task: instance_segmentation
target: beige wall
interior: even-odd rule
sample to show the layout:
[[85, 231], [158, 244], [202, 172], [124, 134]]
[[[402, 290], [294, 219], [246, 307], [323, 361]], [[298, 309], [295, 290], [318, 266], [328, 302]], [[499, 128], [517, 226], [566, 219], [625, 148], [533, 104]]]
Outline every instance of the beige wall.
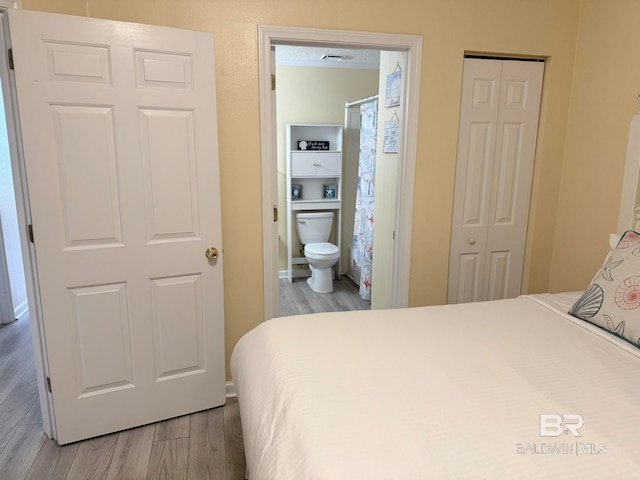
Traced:
[[616, 230], [629, 123], [633, 114], [640, 110], [636, 98], [640, 90], [640, 45], [638, 33], [640, 22], [640, 2], [632, 0], [584, 0], [581, 5], [573, 87], [567, 130], [561, 186], [557, 210], [557, 222], [549, 284], [549, 290], [558, 291], [584, 289], [602, 263], [608, 247], [608, 234]]
[[[316, 67], [276, 66], [277, 86], [278, 175], [279, 209], [279, 250], [280, 270], [287, 270], [286, 184], [285, 141], [285, 124], [290, 123], [307, 123], [344, 124], [344, 106], [346, 102], [366, 97], [378, 92], [378, 70]], [[343, 178], [343, 199], [355, 195], [355, 189], [348, 190]], [[292, 250], [296, 252], [302, 247], [297, 241]], [[343, 216], [349, 212], [343, 208]], [[349, 214], [353, 215], [353, 209]]]
[[[224, 276], [227, 359], [240, 336], [263, 320], [260, 131], [259, 116], [257, 26], [261, 24], [415, 34], [424, 38], [412, 253], [409, 305], [437, 304], [446, 302], [448, 258], [463, 52], [470, 51], [549, 56], [536, 164], [525, 282], [533, 292], [566, 285], [558, 271], [551, 266], [554, 251], [554, 236], [568, 111], [577, 38], [601, 54], [611, 45], [638, 23], [633, 2], [588, 1], [580, 14], [580, 0], [398, 0], [308, 1], [294, 0], [181, 0], [24, 0], [24, 8], [170, 26], [214, 32], [215, 40], [225, 272]], [[615, 111], [617, 123], [607, 125], [608, 136], [600, 135], [591, 122], [598, 122], [623, 102], [611, 103], [613, 95], [622, 95], [618, 77], [629, 74], [633, 60], [639, 57], [627, 46], [629, 55], [624, 69], [614, 51], [613, 60], [601, 59], [614, 70], [594, 66], [585, 49], [578, 49], [577, 74], [586, 76], [597, 75], [606, 105], [597, 110], [592, 106], [595, 81], [578, 82], [571, 115], [581, 128], [571, 127], [566, 148], [569, 170], [565, 168], [564, 185], [585, 153], [595, 174], [604, 173], [615, 138], [621, 137], [630, 113]], [[559, 201], [563, 216], [587, 217], [566, 194]], [[619, 189], [621, 166], [613, 168], [610, 187]], [[596, 209], [595, 218], [604, 223], [613, 206]], [[609, 4], [625, 6], [618, 19]], [[594, 253], [588, 249], [584, 262], [596, 264]], [[583, 146], [581, 134], [586, 129], [585, 138], [595, 145]], [[563, 238], [556, 239], [555, 248], [560, 250]], [[579, 17], [584, 22], [577, 37]], [[560, 229], [564, 238], [568, 237], [567, 229]]]

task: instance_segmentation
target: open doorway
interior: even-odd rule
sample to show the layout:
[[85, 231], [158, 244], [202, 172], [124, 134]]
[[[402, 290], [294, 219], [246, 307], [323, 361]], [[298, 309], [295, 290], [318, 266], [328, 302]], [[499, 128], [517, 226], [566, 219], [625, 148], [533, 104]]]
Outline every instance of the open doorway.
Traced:
[[[6, 118], [4, 106], [0, 110], [0, 287], [0, 311], [2, 315], [0, 319], [0, 325], [24, 319], [28, 311], [28, 306], [21, 245], [20, 244], [20, 233], [15, 193], [13, 182], [13, 173]], [[0, 88], [0, 105], [4, 105], [1, 86]]]
[[[29, 380], [35, 388], [36, 401], [30, 406], [28, 415], [39, 417], [41, 429], [48, 437], [55, 437], [55, 428], [52, 421], [52, 404], [50, 400], [50, 392], [46, 389], [48, 373], [45, 361], [46, 353], [41, 334], [42, 332], [35, 283], [36, 274], [33, 244], [29, 242], [30, 217], [26, 183], [23, 169], [21, 135], [18, 119], [15, 78], [10, 69], [9, 60], [12, 56], [8, 14], [10, 9], [19, 8], [19, 3], [12, 0], [0, 0], [0, 50], [11, 54], [0, 55], [0, 84], [2, 95], [0, 107], [4, 120], [0, 134], [6, 138], [6, 157], [2, 161], [2, 185], [3, 193], [9, 213], [3, 220], [3, 226], [6, 220], [11, 238], [4, 237], [5, 247], [11, 244], [2, 260], [6, 260], [11, 274], [13, 314], [19, 321], [8, 324], [3, 336], [3, 360], [8, 361], [12, 352], [17, 368], [12, 372], [4, 371], [12, 376], [0, 378], [4, 386], [20, 385], [21, 373], [31, 376], [35, 369], [35, 378]], [[13, 431], [5, 428], [5, 433]], [[27, 404], [22, 403], [20, 409]]]
[[275, 65], [272, 47], [276, 45], [293, 45], [313, 47], [381, 50], [403, 53], [406, 59], [403, 80], [402, 96], [404, 108], [399, 117], [401, 127], [398, 139], [398, 162], [395, 166], [397, 173], [397, 193], [392, 202], [393, 217], [389, 233], [390, 245], [384, 256], [389, 264], [388, 290], [383, 302], [376, 305], [375, 298], [371, 308], [389, 308], [407, 306], [411, 236], [413, 184], [417, 143], [417, 126], [420, 74], [421, 38], [416, 36], [371, 33], [261, 26], [259, 30], [259, 43], [262, 159], [263, 193], [264, 301], [266, 319], [279, 316], [279, 261], [278, 218], [284, 218], [278, 203], [277, 159], [278, 155], [277, 140], [276, 93], [271, 88]]
[[[366, 118], [377, 119], [377, 101], [380, 85], [380, 60], [386, 53], [378, 50], [317, 47], [277, 44], [275, 48], [278, 199], [279, 282], [280, 316], [370, 308], [372, 287], [373, 227], [375, 193], [376, 123], [369, 122], [362, 139], [369, 139], [373, 146], [368, 149], [367, 172], [362, 175], [359, 156], [360, 144], [360, 109], [366, 107], [373, 113]], [[332, 219], [319, 224], [325, 226], [321, 234], [326, 248], [333, 249], [329, 277], [323, 281], [321, 293], [309, 270], [315, 262], [309, 259], [298, 233], [302, 225], [308, 231], [316, 221], [312, 218], [305, 220], [310, 214]], [[358, 227], [367, 227], [367, 269], [356, 272], [352, 265], [363, 263], [365, 255], [353, 256], [354, 226], [357, 195], [368, 197], [357, 205], [367, 207], [370, 221], [357, 223]], [[311, 157], [332, 163], [312, 177], [305, 170], [300, 177], [290, 174]], [[325, 139], [322, 147], [313, 145], [307, 148], [324, 148], [320, 150], [305, 151], [285, 139], [307, 134], [313, 140]], [[324, 186], [330, 189], [327, 199], [319, 189]], [[358, 252], [364, 253], [364, 246], [358, 243]], [[358, 187], [369, 179], [366, 189]], [[365, 240], [359, 231], [355, 238]], [[389, 202], [383, 202], [380, 207], [388, 207]], [[286, 195], [293, 185], [294, 193]], [[364, 215], [358, 208], [358, 218]]]

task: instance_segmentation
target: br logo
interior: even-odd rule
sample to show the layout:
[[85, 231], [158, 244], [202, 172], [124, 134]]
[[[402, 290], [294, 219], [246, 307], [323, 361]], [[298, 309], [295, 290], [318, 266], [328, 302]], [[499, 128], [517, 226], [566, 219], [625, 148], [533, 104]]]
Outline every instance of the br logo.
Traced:
[[563, 434], [570, 433], [575, 437], [580, 437], [581, 435], [579, 429], [583, 427], [584, 421], [582, 415], [576, 414], [540, 414], [540, 437], [558, 437]]

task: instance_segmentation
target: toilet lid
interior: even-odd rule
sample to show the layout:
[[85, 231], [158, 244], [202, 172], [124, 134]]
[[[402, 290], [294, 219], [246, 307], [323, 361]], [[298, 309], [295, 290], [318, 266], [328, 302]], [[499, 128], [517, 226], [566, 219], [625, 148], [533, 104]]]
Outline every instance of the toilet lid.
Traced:
[[328, 256], [338, 254], [339, 250], [337, 246], [327, 242], [317, 243], [307, 244], [305, 247], [305, 254], [320, 256]]

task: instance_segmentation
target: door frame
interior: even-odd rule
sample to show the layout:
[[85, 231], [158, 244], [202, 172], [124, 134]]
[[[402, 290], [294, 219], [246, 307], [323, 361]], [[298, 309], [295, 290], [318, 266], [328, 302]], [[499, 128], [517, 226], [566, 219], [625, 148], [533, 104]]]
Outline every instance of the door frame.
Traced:
[[345, 48], [360, 48], [407, 52], [407, 62], [404, 98], [405, 103], [401, 120], [400, 162], [399, 167], [395, 222], [396, 241], [393, 253], [392, 306], [396, 308], [408, 306], [415, 167], [416, 163], [418, 136], [418, 122], [422, 51], [422, 36], [410, 35], [271, 26], [258, 25], [260, 114], [262, 182], [264, 321], [279, 316], [279, 284], [278, 229], [274, 214], [278, 206], [276, 124], [276, 104], [272, 89], [271, 76], [273, 72], [271, 50], [272, 44], [288, 44]]
[[[20, 318], [26, 312], [20, 314], [18, 318], [14, 309], [13, 297], [11, 290], [11, 277], [9, 274], [9, 269], [7, 257], [7, 253], [5, 249], [5, 236], [2, 228], [2, 221], [0, 217], [0, 325], [10, 323]], [[16, 1], [0, 0], [0, 14], [8, 8], [18, 8], [20, 1]], [[10, 155], [9, 162], [11, 163], [13, 156], [11, 149], [11, 145], [9, 145], [9, 151]], [[3, 83], [6, 79], [2, 77]], [[3, 34], [0, 30], [0, 36]]]
[[31, 223], [28, 193], [24, 171], [24, 159], [17, 101], [15, 78], [9, 68], [6, 52], [11, 47], [8, 9], [22, 9], [21, 0], [0, 0], [0, 52], [0, 75], [4, 104], [1, 108], [5, 108], [7, 132], [10, 153], [20, 239], [31, 330], [35, 367], [42, 421], [43, 432], [50, 438], [56, 438], [56, 433], [51, 394], [47, 387], [48, 370], [46, 348], [44, 341], [37, 284], [37, 272], [34, 248], [28, 237], [28, 228]]

